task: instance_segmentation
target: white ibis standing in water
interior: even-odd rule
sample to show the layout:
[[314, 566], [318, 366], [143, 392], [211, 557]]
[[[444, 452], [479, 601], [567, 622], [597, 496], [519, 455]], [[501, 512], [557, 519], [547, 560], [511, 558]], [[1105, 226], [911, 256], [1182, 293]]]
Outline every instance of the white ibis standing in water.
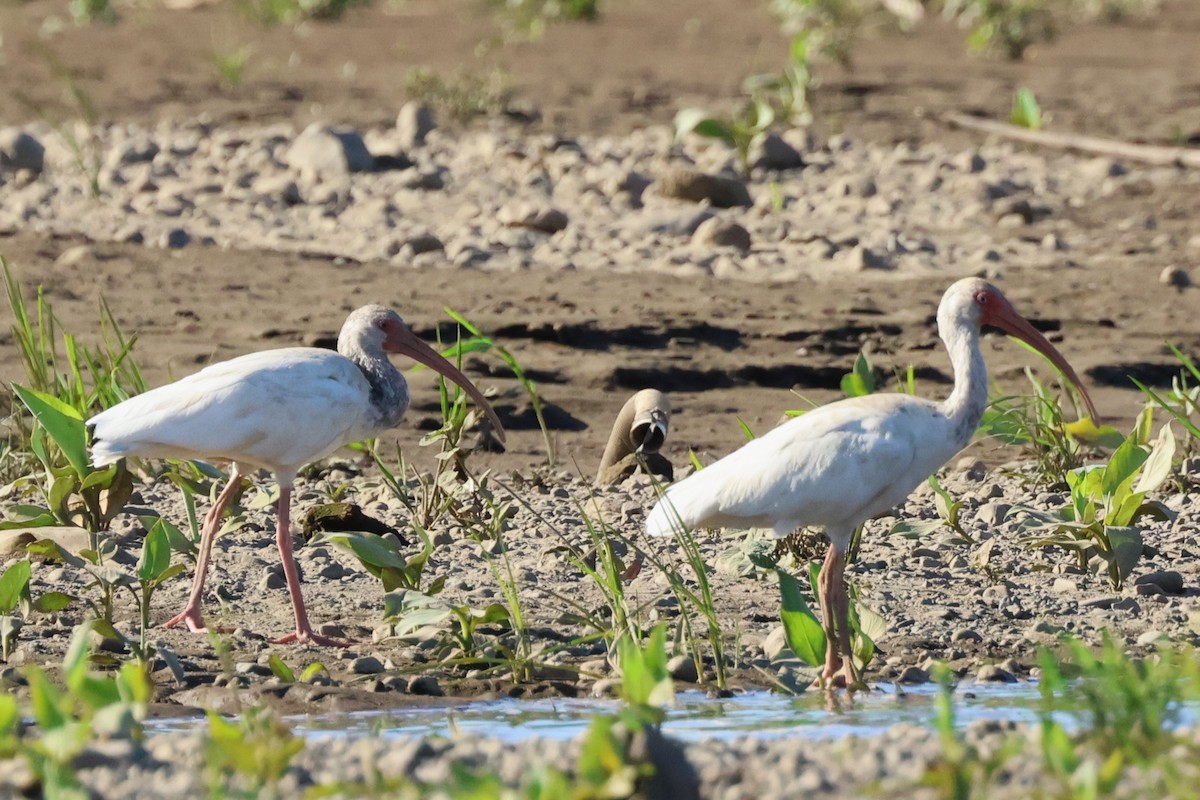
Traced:
[[983, 280], [968, 277], [953, 284], [944, 295], [937, 312], [938, 331], [949, 352], [954, 371], [954, 387], [949, 397], [939, 403], [903, 394], [878, 394], [836, 401], [795, 418], [669, 488], [646, 519], [648, 534], [662, 536], [681, 528], [757, 527], [771, 528], [778, 539], [803, 525], [823, 527], [831, 543], [818, 582], [827, 647], [822, 679], [828, 685], [859, 684], [851, 653], [848, 617], [849, 602], [843, 578], [847, 549], [854, 530], [864, 521], [892, 509], [969, 442], [988, 403], [988, 382], [979, 340], [982, 325], [992, 325], [1024, 341], [1042, 353], [1077, 386], [1091, 416], [1096, 419], [1095, 408], [1073, 369], [1051, 344], [1015, 310], [999, 290]]
[[93, 417], [88, 423], [93, 435], [93, 463], [99, 467], [127, 456], [233, 461], [229, 482], [205, 517], [192, 592], [183, 610], [165, 624], [169, 628], [184, 622], [193, 633], [205, 631], [200, 604], [211, 550], [224, 511], [249, 468], [264, 468], [274, 473], [280, 488], [276, 539], [294, 611], [296, 631], [277, 642], [296, 641], [335, 646], [343, 644], [313, 631], [306, 614], [289, 526], [289, 510], [294, 480], [302, 465], [330, 454], [347, 443], [372, 437], [399, 424], [410, 402], [406, 381], [385, 354], [400, 353], [428, 366], [460, 385], [488, 415], [498, 436], [503, 438], [503, 427], [480, 391], [457, 369], [409, 330], [396, 312], [375, 304], [352, 311], [338, 335], [337, 352], [314, 348], [286, 348], [250, 354], [207, 367], [196, 374], [129, 399]]

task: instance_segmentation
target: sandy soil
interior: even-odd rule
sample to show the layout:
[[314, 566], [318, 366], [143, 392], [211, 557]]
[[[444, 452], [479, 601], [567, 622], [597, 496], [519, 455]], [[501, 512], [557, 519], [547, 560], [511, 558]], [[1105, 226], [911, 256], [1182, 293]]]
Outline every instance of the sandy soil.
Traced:
[[[521, 486], [539, 510], [583, 535], [564, 499], [588, 493], [572, 474], [592, 475], [613, 417], [629, 392], [648, 384], [671, 392], [677, 409], [665, 454], [681, 466], [689, 449], [714, 459], [742, 441], [734, 416], [763, 431], [804, 396], [828, 401], [862, 345], [870, 345], [884, 373], [913, 364], [924, 394], [945, 392], [950, 370], [931, 320], [941, 293], [954, 277], [992, 269], [1016, 306], [1048, 331], [1087, 379], [1104, 414], [1126, 426], [1142, 403], [1125, 378], [1131, 371], [1160, 386], [1177, 370], [1162, 342], [1200, 352], [1197, 289], [1178, 290], [1158, 281], [1164, 266], [1194, 271], [1200, 256], [1200, 199], [1194, 175], [1123, 165], [1124, 175], [1081, 205], [1057, 205], [1051, 218], [1016, 227], [993, 215], [958, 224], [1009, 257], [997, 265], [959, 264], [941, 274], [871, 271], [779, 282], [642, 271], [633, 259], [615, 271], [451, 269], [448, 261], [399, 273], [394, 263], [195, 244], [176, 250], [85, 237], [68, 223], [0, 227], [0, 250], [29, 289], [40, 282], [71, 331], [95, 333], [97, 298], [103, 294], [126, 329], [139, 335], [136, 353], [152, 384], [251, 349], [330, 340], [349, 308], [369, 300], [393, 304], [429, 339], [447, 304], [497, 336], [525, 365], [554, 409], [557, 471]], [[258, 30], [225, 6], [181, 12], [130, 8], [116, 27], [68, 28], [44, 41], [37, 34], [60, 6], [37, 0], [1, 7], [4, 82], [20, 90], [0, 95], [0, 119], [64, 118], [61, 83], [51, 79], [51, 63], [62, 63], [93, 99], [103, 122], [143, 126], [201, 116], [216, 128], [325, 120], [365, 129], [390, 127], [403, 98], [403, 72], [416, 65], [484, 72], [497, 64], [510, 72], [519, 107], [538, 113], [534, 122], [495, 122], [502, 136], [610, 136], [615, 143], [645, 127], [668, 125], [678, 107], [732, 104], [745, 73], [774, 66], [785, 44], [766, 13], [723, 2], [609, 2], [597, 24], [555, 26], [537, 43], [474, 50], [495, 31], [470, 2], [427, 0], [353, 10], [341, 23]], [[1151, 20], [1073, 29], [1020, 65], [969, 58], [959, 32], [937, 22], [860, 47], [853, 74], [830, 67], [816, 96], [818, 149], [839, 133], [868, 148], [936, 144], [949, 154], [970, 154], [985, 146], [980, 136], [944, 127], [939, 116], [961, 110], [1003, 118], [1015, 87], [1032, 87], [1057, 128], [1161, 144], [1200, 136], [1200, 6], [1179, 0]], [[875, 522], [856, 579], [894, 623], [876, 677], [895, 677], [933, 657], [952, 659], [963, 674], [1012, 658], [1005, 670], [1023, 674], [1046, 630], [1034, 629], [1042, 617], [1060, 624], [1086, 614], [1085, 633], [1110, 624], [1144, 648], [1160, 633], [1187, 638], [1196, 596], [1195, 527], [1162, 525], [1142, 571], [1173, 567], [1186, 575], [1181, 596], [1143, 599], [1134, 587], [1114, 594], [1098, 575], [1068, 576], [1072, 587], [1051, 586], [1043, 569], [1064, 570], [1052, 557], [1030, 570], [1028, 555], [1008, 543], [989, 577], [989, 596], [964, 551], [943, 537], [927, 545], [883, 539], [888, 522]], [[253, 632], [235, 637], [236, 661], [251, 665], [275, 651], [298, 661], [338, 658], [337, 680], [388, 690], [376, 672], [355, 678], [354, 660], [368, 656], [412, 667], [413, 642], [368, 642], [379, 623], [379, 586], [349, 559], [324, 551], [306, 556], [314, 571], [336, 560], [346, 573], [309, 581], [318, 617], [363, 642], [345, 656], [272, 648], [261, 639], [290, 625], [285, 594], [259, 590], [271, 562], [267, 514], [253, 512], [246, 529], [222, 540], [217, 560], [223, 600]], [[512, 435], [506, 453], [471, 456], [476, 467], [529, 474], [546, 459], [541, 438], [511, 379], [471, 360], [471, 375], [501, 391], [497, 406]], [[181, 685], [163, 680], [163, 698], [191, 705], [246, 702], [264, 691], [262, 669], [244, 672], [255, 693], [237, 696], [208, 686], [223, 671], [207, 641], [172, 632], [165, 639], [184, 656], [191, 676]], [[546, 569], [543, 550], [554, 537], [532, 514], [515, 520], [513, 550], [543, 625], [553, 624], [553, 592], [579, 581], [561, 562]], [[992, 498], [1044, 506], [1056, 500], [1005, 473], [982, 471], [967, 460], [946, 481], [963, 495], [974, 528], [1014, 535], [1014, 524], [990, 526]], [[725, 576], [722, 601], [745, 632], [745, 658], [759, 658], [774, 624], [774, 588], [758, 580]], [[496, 597], [478, 543], [459, 539], [439, 553], [436, 568], [453, 575], [447, 594], [473, 604]], [[250, 42], [255, 49], [246, 84], [222, 91], [213, 74], [213, 51]], [[994, 337], [987, 345], [991, 373], [1003, 388], [1021, 389], [1029, 354]], [[604, 508], [633, 532], [652, 495], [636, 482], [602, 496]], [[413, 408], [396, 437], [408, 447], [437, 416], [430, 382], [416, 377]], [[42, 641], [24, 645], [20, 662], [52, 661], [65, 644], [71, 618], [45, 621]], [[1112, 164], [1037, 152], [1049, 181]], [[374, 512], [403, 528], [404, 510], [367, 483], [355, 488]], [[162, 485], [146, 485], [139, 502], [177, 516], [177, 498]], [[10, 336], [0, 332], [0, 378], [19, 381], [20, 369]], [[398, 702], [362, 692], [330, 692], [330, 706]], [[346, 472], [322, 473], [300, 494], [316, 503]], [[1069, 250], [1029, 255], [1049, 234], [1067, 238]], [[39, 588], [78, 577], [42, 566], [35, 577]], [[186, 578], [177, 578], [164, 596], [162, 614], [185, 595]], [[511, 691], [501, 683], [454, 684], [453, 692]], [[135, 552], [138, 523], [127, 517], [117, 531]], [[928, 494], [912, 500], [903, 513], [930, 516]], [[58, 259], [81, 244], [89, 249], [84, 264]], [[296, 707], [321, 698], [279, 688]], [[464, 143], [492, 122], [445, 135]], [[704, 551], [716, 562], [730, 543], [713, 541]], [[1029, 156], [1023, 149], [998, 147], [998, 160]], [[1013, 453], [974, 451], [995, 466]], [[1178, 510], [1196, 509], [1195, 494], [1176, 496]], [[531, 691], [575, 691], [549, 682]], [[646, 596], [663, 590], [646, 577]]]
[[[560, 455], [592, 470], [615, 407], [607, 392], [632, 388], [612, 379], [617, 366], [654, 369], [662, 336], [694, 336], [692, 360], [718, 372], [748, 363], [767, 379], [733, 379], [734, 386], [672, 385], [671, 375], [647, 374], [664, 389], [680, 391], [675, 455], [691, 447], [717, 454], [736, 444], [741, 433], [726, 423], [730, 410], [760, 428], [797, 401], [785, 392], [790, 385], [823, 401], [864, 340], [897, 364], [948, 370], [940, 348], [931, 348], [931, 312], [948, 280], [862, 273], [821, 285], [763, 286], [706, 278], [681, 281], [654, 275], [556, 274], [549, 280], [427, 269], [401, 289], [383, 264], [333, 266], [324, 260], [261, 252], [221, 252], [199, 246], [172, 252], [106, 243], [87, 269], [54, 269], [53, 259], [79, 241], [8, 231], [2, 240], [4, 253], [29, 286], [48, 278], [55, 307], [82, 334], [95, 327], [95, 300], [103, 292], [122, 322], [140, 335], [139, 358], [153, 381], [190, 371], [194, 362], [333, 334], [348, 308], [366, 299], [395, 303], [418, 328], [428, 331], [444, 305], [452, 305], [489, 330], [500, 330], [523, 364], [541, 372], [543, 392], [587, 428], [560, 433]], [[402, 74], [414, 64], [481, 71], [495, 61], [510, 70], [520, 100], [544, 112], [533, 127], [571, 133], [615, 131], [668, 122], [679, 106], [729, 103], [743, 73], [772, 65], [781, 40], [766, 14], [731, 12], [724, 3], [643, 5], [616, 1], [596, 24], [553, 26], [541, 42], [491, 50], [482, 60], [464, 54], [493, 31], [469, 3], [410, 2], [397, 11], [357, 8], [342, 23], [259, 30], [225, 7], [179, 12], [131, 9], [119, 26], [66, 30], [42, 44], [35, 34], [57, 6], [36, 2], [2, 8], [6, 80], [21, 91], [0, 98], [3, 119], [31, 118], [22, 96], [58, 120], [62, 86], [47, 77], [46, 46], [92, 97], [103, 120], [149, 123], [197, 109], [217, 121], [389, 123], [402, 100]], [[935, 121], [944, 112], [971, 110], [1003, 118], [1014, 86], [1030, 85], [1058, 128], [1164, 143], [1200, 131], [1194, 48], [1187, 45], [1200, 20], [1190, 3], [1169, 3], [1160, 17], [1115, 28], [1098, 24], [1072, 30], [1019, 65], [967, 57], [958, 32], [939, 23], [861, 47], [852, 76], [830, 66], [815, 99], [821, 125], [870, 142], [937, 141], [952, 150], [981, 145], [979, 136], [949, 130]], [[1069, 226], [1080, 246], [1056, 259], [1057, 267], [1003, 262], [1004, 285], [1022, 312], [1060, 328], [1072, 360], [1096, 380], [1103, 413], [1128, 421], [1138, 403], [1125, 381], [1118, 366], [1149, 364], [1149, 378], [1165, 381], [1164, 338], [1194, 350], [1200, 343], [1192, 296], [1156, 283], [1162, 267], [1192, 268], [1200, 254], [1193, 228], [1198, 197], [1190, 185], [1135, 183], [1028, 229], [983, 230], [993, 242], [1034, 238]], [[246, 83], [233, 93], [221, 91], [212, 71], [213, 43], [236, 34], [254, 41], [255, 55]], [[1000, 377], [1026, 361], [1013, 348], [999, 348], [991, 363]], [[565, 328], [565, 341], [589, 340], [586, 360], [540, 331]], [[523, 460], [541, 447], [535, 431], [516, 438], [511, 454]], [[0, 348], [0, 370], [6, 378], [18, 377], [11, 347]], [[734, 333], [697, 337], [695, 328], [708, 324]], [[349, 80], [338, 73], [351, 54], [358, 69]], [[330, 285], [341, 286], [339, 303], [325, 303]], [[299, 67], [283, 65], [295, 52]]]

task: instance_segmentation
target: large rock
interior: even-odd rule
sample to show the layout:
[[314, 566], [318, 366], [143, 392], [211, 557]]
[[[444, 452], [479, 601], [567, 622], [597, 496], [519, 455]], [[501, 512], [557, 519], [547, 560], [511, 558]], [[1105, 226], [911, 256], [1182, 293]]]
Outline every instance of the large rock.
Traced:
[[350, 173], [370, 171], [374, 168], [374, 160], [359, 133], [349, 129], [329, 127], [314, 123], [304, 130], [294, 141], [287, 151], [286, 159], [291, 168], [299, 173], [302, 178], [309, 181], [325, 181], [347, 177]]
[[745, 251], [749, 250], [751, 246], [751, 235], [747, 229], [738, 223], [714, 217], [703, 221], [696, 229], [692, 237], [692, 242], [698, 245], [710, 247], [730, 247]]
[[497, 214], [497, 220], [502, 224], [512, 227], [523, 227], [551, 234], [556, 233], [566, 228], [569, 222], [567, 214], [560, 209], [543, 203], [520, 201], [514, 201], [502, 207]]
[[7, 556], [22, 553], [26, 545], [45, 540], [53, 541], [69, 553], [76, 553], [90, 546], [88, 532], [82, 528], [71, 526], [44, 526], [41, 527], [16, 528], [0, 531], [0, 556]]
[[43, 171], [45, 148], [38, 140], [23, 130], [16, 128], [0, 129], [0, 173], [27, 170], [39, 175]]
[[401, 145], [406, 148], [414, 148], [423, 144], [427, 135], [437, 127], [430, 109], [425, 105], [415, 101], [410, 101], [401, 108], [396, 121], [396, 132]]

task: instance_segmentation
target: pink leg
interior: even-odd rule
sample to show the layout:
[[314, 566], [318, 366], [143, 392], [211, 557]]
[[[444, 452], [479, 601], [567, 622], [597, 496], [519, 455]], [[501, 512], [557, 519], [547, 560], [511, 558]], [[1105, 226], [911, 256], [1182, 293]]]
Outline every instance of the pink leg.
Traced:
[[835, 570], [833, 563], [836, 557], [836, 549], [831, 545], [828, 550], [826, 559], [818, 577], [819, 602], [826, 639], [826, 653], [825, 664], [820, 682], [827, 684], [840, 667], [841, 662], [838, 656], [838, 643], [833, 594], [837, 591], [831, 586], [830, 579]]
[[168, 628], [174, 627], [184, 621], [191, 632], [207, 632], [201, 614], [202, 593], [211, 555], [211, 550], [225, 510], [241, 483], [242, 477], [235, 468], [231, 473], [229, 481], [204, 519], [195, 574], [189, 598], [182, 612], [169, 620], [163, 625]]
[[295, 642], [337, 647], [348, 647], [350, 643], [336, 640], [314, 632], [308, 619], [301, 590], [300, 579], [293, 553], [293, 545], [290, 530], [290, 502], [292, 491], [291, 487], [281, 487], [278, 510], [277, 544], [295, 615], [296, 632], [275, 640], [276, 644]]
[[819, 579], [822, 596], [823, 616], [826, 622], [827, 650], [826, 664], [822, 674], [822, 679], [826, 686], [853, 688], [863, 685], [854, 665], [849, 618], [849, 600], [844, 578], [845, 554], [831, 546]]

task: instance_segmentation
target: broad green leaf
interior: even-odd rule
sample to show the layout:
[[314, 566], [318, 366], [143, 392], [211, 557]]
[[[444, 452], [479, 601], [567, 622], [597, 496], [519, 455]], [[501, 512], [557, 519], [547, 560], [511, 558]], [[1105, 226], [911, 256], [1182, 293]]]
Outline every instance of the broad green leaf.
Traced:
[[1143, 543], [1141, 532], [1137, 527], [1128, 527], [1110, 526], [1105, 530], [1111, 550], [1113, 563], [1117, 566], [1121, 583], [1125, 580], [1131, 573], [1142, 553]]
[[276, 654], [271, 654], [269, 658], [268, 665], [272, 673], [280, 680], [285, 683], [295, 683], [296, 677], [292, 669]]
[[60, 448], [78, 476], [86, 476], [90, 471], [88, 464], [86, 445], [86, 432], [83, 419], [75, 409], [53, 396], [13, 383], [12, 390]]
[[151, 586], [156, 588], [177, 575], [181, 573], [186, 569], [186, 565], [182, 563], [176, 563], [171, 565], [157, 576], [150, 582]]
[[299, 677], [300, 682], [309, 682], [318, 674], [322, 672], [328, 674], [326, 667], [321, 662], [312, 662], [302, 672]]
[[873, 658], [876, 651], [876, 647], [873, 639], [866, 634], [860, 631], [853, 634], [851, 644], [853, 657], [856, 661], [859, 669], [865, 668]]
[[69, 509], [70, 498], [79, 486], [78, 478], [73, 475], [54, 477], [49, 483], [47, 494], [47, 501], [51, 509], [63, 524], [71, 524]]
[[476, 619], [478, 623], [487, 624], [506, 621], [510, 619], [510, 612], [505, 606], [499, 603], [492, 603], [482, 610], [472, 609], [470, 613]]
[[873, 640], [879, 640], [886, 632], [888, 627], [885, 619], [874, 610], [860, 603], [856, 603], [855, 610], [858, 631], [869, 636]]
[[27, 674], [33, 716], [43, 731], [49, 731], [57, 728], [66, 723], [67, 718], [62, 707], [62, 698], [60, 693], [49, 680], [45, 673], [39, 668], [31, 668]]
[[808, 566], [808, 574], [810, 591], [815, 598], [820, 598], [819, 580], [821, 569], [821, 564], [816, 561], [811, 561]]
[[1148, 458], [1148, 453], [1130, 436], [1113, 454], [1104, 470], [1101, 492], [1106, 497], [1114, 496], [1121, 484], [1131, 478]]
[[795, 655], [811, 666], [817, 666], [824, 662], [826, 646], [826, 635], [820, 623], [809, 609], [800, 591], [799, 585], [793, 576], [783, 570], [777, 570], [781, 593], [781, 617], [787, 642]]
[[1119, 430], [1108, 424], [1097, 426], [1090, 417], [1084, 417], [1078, 420], [1064, 424], [1064, 428], [1069, 435], [1082, 442], [1096, 446], [1107, 448], [1116, 448], [1124, 441], [1125, 437]]
[[893, 525], [888, 535], [896, 535], [912, 539], [922, 538], [941, 530], [944, 526], [943, 520], [900, 520]]
[[1173, 521], [1178, 517], [1178, 513], [1160, 501], [1154, 500], [1144, 500], [1135, 511], [1131, 519], [1133, 521], [1146, 516], [1162, 521]]
[[64, 657], [62, 666], [64, 682], [73, 690], [80, 684], [87, 671], [87, 657], [89, 650], [89, 635], [93, 624], [89, 621], [76, 627]]
[[402, 570], [407, 566], [407, 562], [397, 551], [393, 545], [375, 534], [356, 532], [340, 532], [333, 534], [325, 534], [322, 538], [339, 548], [349, 552], [358, 558], [365, 566], [386, 567]]
[[1041, 129], [1043, 121], [1041, 110], [1032, 91], [1027, 88], [1022, 87], [1015, 92], [1012, 112], [1010, 116], [1010, 122], [1017, 126], [1033, 130]]
[[395, 630], [396, 635], [402, 636], [426, 626], [441, 627], [452, 615], [452, 610], [448, 605], [413, 608], [394, 618]]
[[1146, 460], [1134, 490], [1135, 493], [1143, 493], [1155, 490], [1165, 482], [1171, 475], [1175, 450], [1175, 440], [1169, 424], [1164, 424], [1153, 446], [1149, 456]]
[[41, 595], [33, 601], [33, 606], [35, 610], [43, 613], [50, 613], [60, 611], [66, 608], [72, 603], [75, 598], [70, 595], [61, 592], [53, 591]]
[[91, 472], [82, 479], [79, 484], [80, 491], [93, 488], [108, 488], [120, 468], [119, 464], [115, 463], [101, 469]]
[[1152, 433], [1154, 410], [1152, 406], [1145, 405], [1135, 419], [1135, 424], [1131, 436], [1135, 437], [1138, 444], [1148, 444]]
[[17, 607], [22, 599], [28, 595], [28, 589], [31, 573], [31, 562], [26, 559], [13, 563], [0, 578], [0, 614], [11, 614]]
[[1042, 726], [1042, 743], [1043, 757], [1054, 772], [1060, 775], [1071, 775], [1078, 766], [1078, 759], [1075, 752], [1075, 744], [1062, 726], [1046, 717]]
[[22, 528], [33, 528], [53, 526], [58, 524], [57, 518], [46, 509], [35, 506], [24, 506], [24, 508], [33, 509], [34, 513], [28, 517], [12, 508], [7, 509], [9, 519], [0, 523], [0, 531]]
[[726, 123], [710, 116], [706, 110], [698, 108], [688, 108], [680, 111], [676, 114], [674, 122], [676, 138], [681, 138], [689, 133], [693, 133], [709, 138], [720, 139], [728, 143], [733, 143], [734, 135], [732, 128]]
[[137, 568], [137, 575], [140, 582], [149, 583], [163, 573], [169, 567], [171, 550], [167, 532], [159, 518], [146, 535]]
[[83, 568], [87, 562], [82, 558], [68, 551], [56, 542], [50, 539], [39, 539], [23, 547], [26, 553], [42, 557], [48, 561], [65, 563], [77, 568]]
[[[119, 703], [121, 699], [119, 690], [116, 681], [112, 678], [89, 672], [85, 670], [70, 687], [72, 693], [85, 707], [96, 710]], [[88, 664], [85, 658], [84, 665]]]

